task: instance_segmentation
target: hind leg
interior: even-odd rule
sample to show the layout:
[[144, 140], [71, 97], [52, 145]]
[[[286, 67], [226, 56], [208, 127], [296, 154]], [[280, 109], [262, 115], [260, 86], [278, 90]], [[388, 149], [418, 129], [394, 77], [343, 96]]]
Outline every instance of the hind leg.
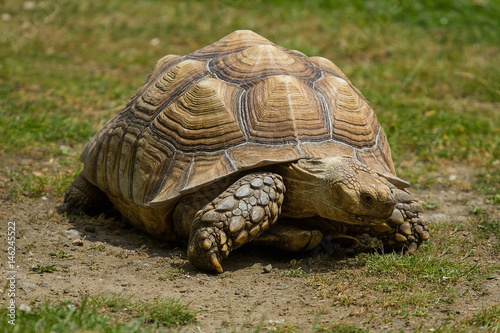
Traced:
[[318, 230], [305, 230], [292, 225], [288, 225], [286, 220], [280, 220], [279, 224], [275, 224], [267, 231], [252, 241], [251, 244], [256, 245], [272, 246], [288, 251], [304, 251], [311, 250], [320, 244], [323, 238], [323, 234]]
[[79, 214], [82, 213], [90, 215], [97, 215], [105, 212], [111, 209], [113, 206], [107, 195], [98, 188], [83, 177], [81, 173], [80, 173], [66, 191], [62, 205], [57, 207], [57, 210], [61, 213]]

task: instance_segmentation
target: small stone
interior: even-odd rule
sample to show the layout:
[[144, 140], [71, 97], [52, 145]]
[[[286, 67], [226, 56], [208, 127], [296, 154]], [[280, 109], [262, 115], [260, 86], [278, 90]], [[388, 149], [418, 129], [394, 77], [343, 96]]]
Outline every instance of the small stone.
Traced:
[[32, 283], [26, 282], [19, 282], [18, 284], [17, 282], [17, 287], [22, 290], [28, 293], [36, 289], [36, 285]]
[[17, 308], [20, 312], [29, 313], [31, 313], [31, 307], [29, 305], [25, 304], [20, 304]]
[[262, 180], [260, 178], [257, 178], [253, 179], [250, 183], [250, 185], [254, 188], [260, 188], [263, 184]]
[[236, 216], [232, 218], [231, 219], [229, 225], [229, 230], [231, 233], [235, 233], [240, 231], [243, 227], [245, 223], [245, 219], [240, 216]]
[[240, 216], [242, 213], [241, 209], [237, 208], [231, 212], [232, 214], [232, 215], [236, 216]]
[[75, 305], [75, 307], [80, 308], [82, 305], [82, 303], [81, 299], [78, 298], [74, 298], [73, 301], [73, 305]]
[[234, 195], [238, 198], [240, 198], [240, 199], [250, 195], [252, 192], [251, 188], [247, 185], [243, 185], [236, 191]]
[[252, 197], [249, 198], [249, 203], [250, 205], [255, 206], [257, 204], [257, 200], [256, 198], [252, 196]]
[[247, 205], [244, 201], [240, 201], [238, 205], [238, 208], [242, 211], [243, 211], [248, 209]]
[[35, 9], [37, 5], [35, 1], [25, 1], [23, 4], [23, 9], [26, 10], [31, 10]]
[[67, 288], [66, 287], [63, 291], [64, 294], [66, 294], [70, 292], [71, 291]]
[[265, 177], [263, 181], [264, 183], [264, 184], [268, 185], [272, 185], [273, 184], [273, 180], [270, 176], [266, 176], [268, 177]]
[[76, 239], [81, 238], [81, 236], [79, 232], [76, 230], [73, 229], [65, 231], [66, 238], [67, 237], [72, 240]]
[[150, 40], [150, 45], [152, 46], [156, 46], [160, 44], [160, 39], [156, 37]]
[[263, 267], [263, 273], [270, 273], [272, 270], [272, 265], [270, 264]]
[[81, 239], [76, 239], [72, 241], [72, 245], [77, 246], [83, 246], [83, 240]]
[[239, 290], [235, 290], [235, 295], [240, 295], [241, 293], [241, 291]]

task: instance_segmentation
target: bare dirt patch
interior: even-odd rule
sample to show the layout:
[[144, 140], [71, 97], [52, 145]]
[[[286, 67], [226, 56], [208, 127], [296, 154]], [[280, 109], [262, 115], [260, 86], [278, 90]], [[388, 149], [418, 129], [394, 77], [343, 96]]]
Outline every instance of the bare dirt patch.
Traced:
[[[196, 323], [178, 330], [208, 332], [272, 330], [287, 324], [301, 332], [338, 323], [357, 325], [373, 332], [426, 330], [438, 327], [446, 321], [461, 320], [482, 309], [500, 303], [500, 271], [490, 273], [472, 286], [466, 281], [455, 285], [456, 299], [447, 303], [438, 301], [421, 315], [395, 314], [389, 298], [380, 298], [381, 291], [361, 288], [354, 290], [348, 286], [354, 285], [353, 279], [365, 279], [368, 286], [374, 280], [361, 275], [349, 276], [356, 262], [352, 251], [314, 256], [310, 253], [287, 253], [265, 248], [242, 248], [231, 255], [224, 263], [225, 273], [220, 276], [200, 273], [187, 262], [185, 248], [158, 241], [129, 227], [119, 220], [100, 217], [68, 217], [57, 214], [55, 207], [61, 203], [62, 197], [46, 195], [39, 198], [25, 198], [15, 203], [7, 192], [12, 180], [4, 175], [0, 179], [0, 246], [3, 254], [1, 263], [2, 269], [6, 268], [7, 221], [16, 222], [17, 304], [36, 304], [44, 300], [81, 299], [87, 295], [91, 296], [109, 293], [122, 293], [137, 301], [147, 301], [156, 298], [178, 299], [199, 312]], [[447, 223], [466, 226], [473, 218], [472, 207], [487, 212], [491, 220], [499, 220], [498, 206], [486, 204], [483, 196], [472, 190], [470, 185], [475, 173], [474, 169], [463, 165], [443, 168], [428, 177], [436, 178], [436, 184], [426, 189], [412, 191], [423, 201], [428, 202], [427, 218], [436, 225]], [[20, 163], [34, 172], [41, 169], [60, 170], [53, 162], [37, 156], [23, 158], [4, 155], [0, 164], [4, 171], [19, 167]], [[498, 252], [491, 251], [491, 244], [482, 241], [465, 259], [498, 267]], [[458, 228], [456, 232], [461, 239], [473, 238], [470, 229]], [[357, 287], [364, 285], [362, 280], [356, 282]], [[7, 299], [3, 288], [2, 301]], [[424, 292], [426, 287], [423, 282], [420, 286]]]

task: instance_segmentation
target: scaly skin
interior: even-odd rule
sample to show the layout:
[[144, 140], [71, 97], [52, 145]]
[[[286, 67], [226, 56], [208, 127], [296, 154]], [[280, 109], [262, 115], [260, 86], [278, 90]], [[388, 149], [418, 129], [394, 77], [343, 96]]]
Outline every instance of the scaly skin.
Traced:
[[229, 255], [231, 251], [254, 239], [264, 232], [277, 221], [284, 198], [285, 189], [281, 176], [271, 173], [253, 173], [241, 178], [196, 214], [191, 230], [188, 246], [188, 259], [196, 267], [202, 270], [209, 271], [223, 272], [220, 262]]
[[336, 222], [321, 218], [314, 218], [311, 223], [324, 228], [336, 228], [332, 231], [342, 234], [350, 235], [354, 237], [357, 237], [363, 234], [368, 234], [382, 241], [385, 250], [403, 250], [406, 254], [411, 254], [415, 252], [421, 243], [429, 239], [429, 228], [426, 222], [422, 219], [420, 215], [423, 211], [423, 209], [416, 199], [415, 199], [406, 192], [398, 189], [392, 189], [398, 201], [391, 217], [383, 224], [374, 226], [366, 225], [349, 224], [340, 222]]
[[[348, 245], [356, 245], [356, 236], [366, 233], [381, 240], [385, 249], [404, 250], [408, 253], [413, 253], [421, 243], [429, 239], [429, 228], [421, 217], [422, 207], [409, 193], [390, 184], [366, 167], [360, 169], [359, 162], [343, 157], [302, 163], [295, 174], [284, 167], [275, 172], [260, 172], [245, 175], [227, 188], [225, 184], [213, 184], [180, 201], [172, 217], [172, 222], [176, 227], [174, 232], [180, 240], [188, 238], [188, 257], [191, 263], [200, 270], [222, 272], [221, 262], [233, 250], [248, 242], [273, 246], [292, 251], [310, 250], [327, 240]], [[61, 212], [97, 214], [108, 210], [113, 206], [104, 192], [79, 175], [66, 192], [63, 205], [58, 208]], [[287, 201], [284, 203], [285, 185], [281, 173], [287, 178]], [[372, 199], [369, 203], [362, 198], [369, 192]], [[342, 179], [351, 180], [346, 186], [342, 185]], [[319, 217], [318, 211], [329, 217]], [[279, 224], [275, 225], [284, 208]], [[225, 183], [231, 184], [232, 180], [226, 179]], [[338, 210], [337, 206], [346, 208]]]
[[390, 249], [404, 249], [408, 253], [414, 253], [422, 242], [429, 240], [429, 229], [427, 223], [419, 216], [423, 211], [423, 209], [416, 199], [415, 199], [406, 192], [398, 189], [392, 191], [394, 191], [398, 200], [398, 202], [388, 223], [392, 230], [390, 230], [387, 234], [379, 233], [375, 235], [378, 238]]
[[67, 212], [75, 214], [80, 214], [82, 213], [90, 215], [97, 215], [105, 212], [111, 209], [113, 206], [106, 194], [97, 187], [92, 184], [81, 174], [79, 174], [65, 192], [64, 200], [63, 204], [57, 207], [58, 211], [61, 213]]

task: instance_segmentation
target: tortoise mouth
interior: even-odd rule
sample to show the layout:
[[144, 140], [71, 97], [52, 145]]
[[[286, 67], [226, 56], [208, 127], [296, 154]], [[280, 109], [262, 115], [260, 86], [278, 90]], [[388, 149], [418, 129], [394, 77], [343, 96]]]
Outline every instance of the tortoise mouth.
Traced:
[[354, 226], [365, 227], [369, 228], [388, 225], [387, 224], [390, 218], [390, 215], [386, 217], [376, 217], [367, 215], [363, 215], [355, 214], [344, 209], [337, 208], [342, 212], [342, 218], [331, 219], [327, 217], [319, 216], [314, 220], [314, 224], [319, 228], [327, 233], [332, 232], [346, 232], [349, 227]]
[[333, 223], [344, 223], [349, 225], [372, 226], [376, 226], [384, 224], [391, 218], [392, 213], [394, 209], [389, 213], [383, 216], [366, 215], [358, 214], [352, 212], [344, 208], [340, 207], [335, 207], [334, 209], [336, 214], [331, 214], [337, 217], [333, 218], [321, 217], [329, 220]]

